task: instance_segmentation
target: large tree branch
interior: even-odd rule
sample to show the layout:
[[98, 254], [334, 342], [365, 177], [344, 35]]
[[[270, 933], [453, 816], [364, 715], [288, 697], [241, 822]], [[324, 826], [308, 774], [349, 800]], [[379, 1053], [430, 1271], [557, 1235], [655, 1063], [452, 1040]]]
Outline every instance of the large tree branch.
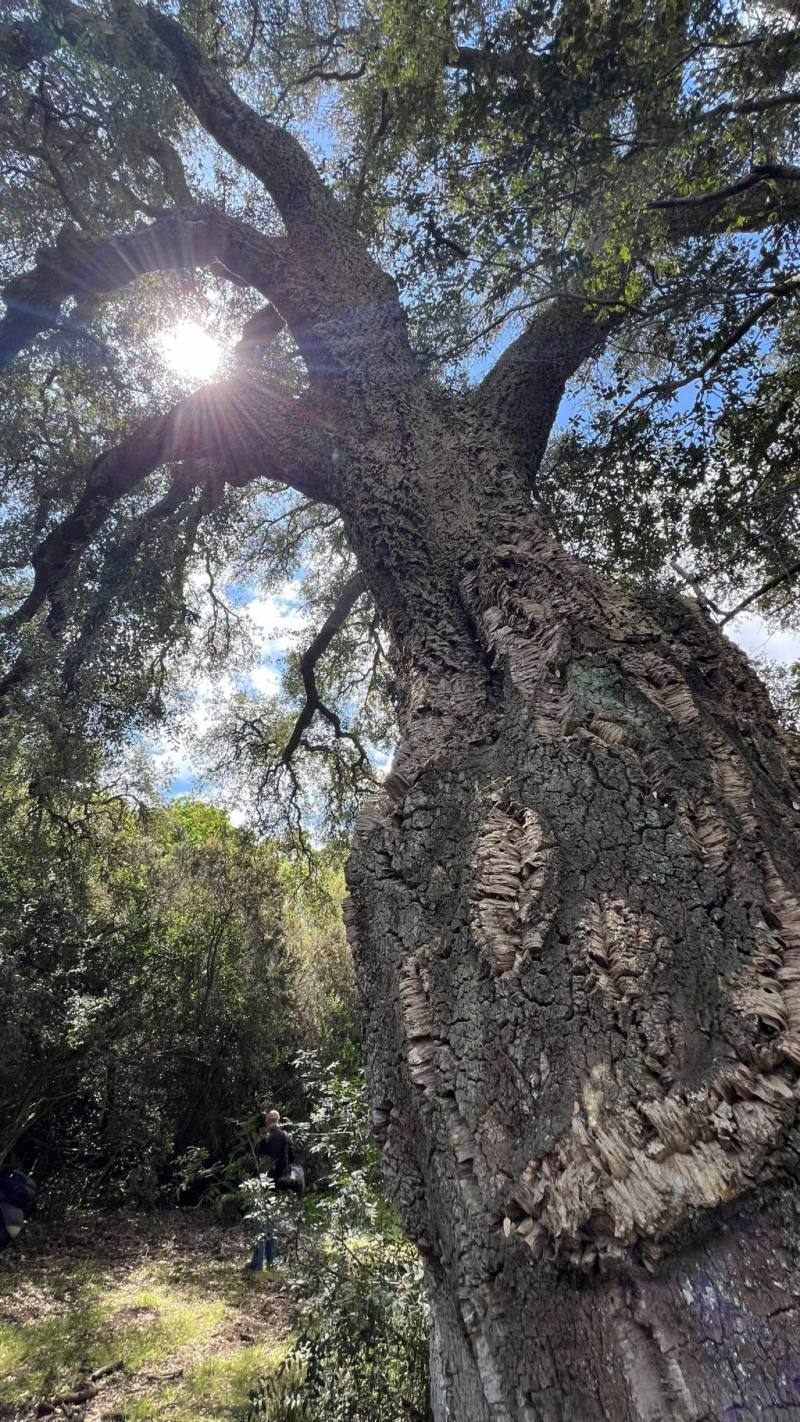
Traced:
[[[476, 397], [481, 408], [508, 437], [533, 478], [540, 461], [567, 382], [587, 359], [599, 353], [610, 335], [629, 313], [611, 302], [605, 315], [587, 299], [562, 295], [538, 315], [496, 363], [479, 388]], [[724, 233], [735, 225], [737, 231], [759, 231], [770, 225], [777, 214], [783, 221], [800, 215], [800, 168], [782, 163], [756, 166], [746, 178], [710, 193], [654, 201], [650, 206], [663, 212], [670, 237], [677, 241]], [[673, 388], [703, 377], [735, 343], [782, 298], [797, 287], [794, 278], [778, 287], [767, 303], [748, 319], [703, 368], [691, 372]]]
[[692, 194], [674, 196], [656, 200], [650, 203], [651, 209], [697, 209], [726, 202], [732, 197], [769, 179], [796, 182], [800, 182], [800, 167], [786, 164], [760, 164], [753, 167], [749, 173], [737, 181], [714, 190]]
[[61, 324], [61, 306], [69, 296], [103, 296], [119, 290], [145, 273], [219, 264], [220, 271], [254, 286], [266, 295], [279, 295], [291, 260], [284, 239], [264, 237], [250, 227], [220, 212], [198, 212], [194, 214], [166, 212], [149, 226], [124, 235], [90, 240], [69, 229], [62, 229], [54, 247], [39, 250], [34, 268], [11, 280], [2, 293], [8, 311], [0, 323], [0, 368], [8, 364], [31, 339], [44, 329]]
[[740, 232], [762, 231], [777, 220], [787, 222], [800, 218], [800, 166], [780, 163], [767, 163], [754, 166], [738, 180], [709, 192], [660, 198], [649, 203], [651, 210], [662, 212], [669, 235], [676, 241], [721, 235], [733, 229]]
[[325, 434], [313, 420], [310, 404], [305, 398], [295, 399], [251, 379], [241, 377], [226, 383], [210, 386], [176, 405], [167, 414], [142, 422], [134, 432], [94, 463], [84, 492], [73, 511], [45, 537], [33, 555], [34, 582], [30, 592], [18, 609], [6, 620], [5, 630], [12, 632], [33, 618], [42, 606], [65, 583], [80, 556], [105, 523], [112, 509], [158, 467], [180, 461], [212, 460], [222, 468], [226, 482], [240, 485], [262, 476], [285, 483], [317, 499], [333, 501], [330, 473], [332, 463]]
[[591, 306], [586, 299], [562, 294], [538, 314], [522, 333], [499, 358], [474, 394], [474, 401], [484, 418], [508, 439], [533, 482], [544, 452], [567, 382], [588, 358], [599, 353], [611, 333], [620, 322], [623, 314], [619, 308]]
[[[30, 63], [62, 38], [71, 44], [89, 44], [103, 61], [116, 68], [120, 61], [120, 41], [137, 60], [169, 81], [213, 138], [264, 184], [282, 215], [291, 237], [308, 242], [323, 239], [344, 228], [343, 213], [300, 142], [284, 128], [260, 115], [238, 95], [219, 70], [181, 25], [152, 5], [120, 4], [115, 19], [109, 21], [67, 0], [48, 0], [46, 7], [52, 40], [29, 26]], [[12, 47], [16, 66], [23, 67], [26, 38], [19, 24], [0, 30], [0, 49]]]
[[695, 124], [706, 123], [719, 117], [759, 114], [783, 107], [800, 105], [800, 89], [776, 92], [768, 96], [757, 96], [736, 100], [726, 100], [707, 110], [701, 111], [694, 120]]
[[343, 730], [338, 715], [322, 701], [317, 688], [315, 672], [317, 664], [346, 620], [359, 598], [363, 595], [365, 588], [362, 573], [357, 573], [346, 583], [323, 626], [300, 658], [298, 667], [302, 680], [306, 699], [281, 756], [283, 764], [288, 768], [317, 712], [331, 725], [337, 738], [351, 739], [362, 750], [355, 737]]

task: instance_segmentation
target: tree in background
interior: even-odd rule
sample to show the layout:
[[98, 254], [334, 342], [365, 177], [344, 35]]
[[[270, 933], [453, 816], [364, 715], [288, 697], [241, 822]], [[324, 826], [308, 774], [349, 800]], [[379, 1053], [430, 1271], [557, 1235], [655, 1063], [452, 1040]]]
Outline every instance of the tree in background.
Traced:
[[[18, 786], [14, 813], [5, 815], [0, 867], [2, 904], [0, 1021], [5, 1048], [0, 1076], [0, 1155], [15, 1153], [36, 1169], [51, 1202], [98, 1198], [151, 1204], [175, 1186], [175, 1159], [190, 1149], [213, 1161], [226, 1158], [236, 1137], [235, 1119], [261, 1110], [267, 1096], [298, 1110], [304, 1103], [291, 1066], [300, 1047], [343, 1048], [353, 1032], [346, 1010], [348, 977], [330, 911], [306, 913], [323, 966], [315, 995], [309, 989], [308, 947], [296, 944], [294, 897], [287, 885], [288, 862], [270, 845], [256, 842], [252, 832], [233, 828], [224, 813], [198, 802], [180, 801], [139, 817], [116, 802], [97, 801], [88, 825], [36, 818]], [[331, 966], [338, 958], [337, 995], [329, 1009]], [[325, 905], [324, 880], [316, 893]]]
[[[80, 783], [80, 749], [158, 717], [172, 664], [198, 622], [193, 576], [205, 568], [210, 610], [198, 629], [211, 656], [231, 643], [217, 570], [240, 583], [316, 560], [309, 590], [325, 621], [291, 671], [294, 705], [236, 700], [225, 733], [232, 762], [296, 822], [310, 777], [324, 776], [333, 809], [352, 819], [369, 774], [368, 741], [387, 732], [382, 695], [391, 694], [400, 734], [391, 772], [357, 820], [346, 915], [359, 976], [372, 1113], [388, 1183], [424, 1262], [432, 1307], [432, 1393], [436, 1419], [663, 1418], [796, 1410], [797, 1092], [800, 1065], [798, 791], [791, 747], [743, 657], [720, 634], [708, 605], [664, 585], [661, 562], [685, 533], [725, 571], [746, 547], [755, 573], [787, 578], [796, 483], [787, 438], [795, 402], [791, 363], [796, 292], [797, 5], [638, 4], [320, 6], [76, 4], [17, 4], [3, 30], [12, 209], [4, 357], [32, 348], [9, 376], [5, 715], [49, 748], [31, 781], [43, 804], [55, 775]], [[225, 317], [243, 323], [232, 375], [173, 403], [147, 347], [169, 302], [189, 310], [199, 289], [159, 274], [201, 270]], [[568, 381], [596, 379], [604, 405], [582, 436], [545, 453]], [[500, 332], [507, 343], [482, 380], [470, 380], [468, 358]], [[646, 585], [609, 581], [575, 556], [571, 541], [611, 572], [658, 575]], [[718, 503], [742, 515], [735, 539], [723, 528]], [[638, 511], [634, 540], [616, 508]]]

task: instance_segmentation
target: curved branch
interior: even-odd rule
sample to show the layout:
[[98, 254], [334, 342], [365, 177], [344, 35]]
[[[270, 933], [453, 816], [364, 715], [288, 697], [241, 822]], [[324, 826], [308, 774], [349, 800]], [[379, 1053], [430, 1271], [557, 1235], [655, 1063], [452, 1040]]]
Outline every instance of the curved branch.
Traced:
[[338, 715], [321, 700], [316, 683], [315, 670], [317, 664], [342, 626], [365, 589], [362, 573], [357, 573], [345, 584], [331, 612], [320, 630], [300, 659], [298, 668], [302, 678], [306, 699], [281, 756], [284, 766], [289, 766], [305, 732], [311, 724], [317, 711], [333, 728], [335, 736], [339, 739], [346, 738], [354, 741], [363, 758], [364, 753], [356, 738], [343, 730]]
[[8, 311], [0, 323], [0, 369], [9, 363], [24, 346], [43, 330], [61, 324], [60, 307], [69, 296], [104, 296], [121, 289], [145, 273], [193, 268], [215, 263], [223, 274], [244, 281], [269, 295], [279, 291], [290, 259], [284, 240], [261, 236], [256, 230], [217, 211], [193, 214], [166, 212], [152, 224], [128, 234], [90, 240], [65, 227], [59, 234], [54, 247], [40, 249], [34, 268], [12, 279], [1, 292]]
[[613, 425], [618, 426], [631, 409], [643, 400], [650, 399], [651, 405], [654, 401], [670, 398], [687, 386], [697, 381], [701, 382], [717, 367], [724, 357], [731, 350], [777, 305], [785, 298], [796, 295], [800, 286], [800, 273], [789, 278], [772, 289], [771, 294], [730, 332], [710, 354], [702, 364], [692, 369], [676, 380], [655, 383], [639, 391], [631, 398], [614, 418]]
[[46, 536], [33, 555], [34, 583], [25, 601], [5, 622], [4, 630], [13, 632], [34, 617], [47, 598], [51, 599], [76, 565], [77, 559], [103, 525], [114, 507], [159, 466], [180, 461], [214, 460], [222, 466], [227, 483], [243, 485], [260, 476], [283, 482], [318, 499], [333, 501], [328, 472], [333, 468], [326, 436], [313, 419], [310, 403], [243, 376], [202, 390], [173, 407], [167, 414], [142, 422], [134, 432], [94, 463], [84, 492], [73, 511]]
[[764, 230], [777, 218], [785, 222], [797, 219], [800, 214], [800, 167], [791, 164], [767, 163], [753, 166], [742, 178], [712, 192], [667, 197], [649, 202], [649, 208], [664, 215], [668, 234], [677, 241], [698, 237], [723, 235], [734, 227], [739, 233]]
[[740, 613], [754, 602], [762, 598], [769, 592], [786, 582], [790, 581], [800, 573], [800, 561], [796, 561], [782, 572], [769, 580], [752, 593], [743, 599], [729, 611], [725, 612], [718, 624], [719, 627], [723, 627]]
[[[70, 44], [88, 43], [100, 59], [116, 69], [120, 61], [120, 39], [138, 61], [171, 83], [210, 135], [237, 161], [261, 181], [272, 196], [292, 237], [301, 237], [306, 244], [316, 236], [345, 229], [341, 210], [300, 142], [284, 128], [260, 115], [241, 98], [181, 24], [150, 4], [124, 3], [111, 23], [69, 0], [49, 0], [50, 38], [38, 31], [30, 34], [31, 62], [63, 40]], [[5, 27], [0, 34], [0, 47], [13, 50], [16, 67], [25, 67], [24, 49], [26, 40], [19, 25]]]
[[754, 166], [747, 175], [735, 182], [709, 192], [668, 197], [650, 202], [651, 209], [664, 209], [697, 208], [724, 202], [730, 198], [768, 179], [795, 182], [800, 181], [800, 167], [783, 164], [763, 164]]
[[[589, 357], [599, 354], [609, 336], [629, 314], [622, 304], [609, 303], [605, 314], [599, 314], [600, 302], [593, 306], [591, 299], [563, 294], [539, 314], [501, 356], [478, 389], [476, 397], [480, 408], [509, 439], [533, 478], [543, 454], [567, 381]], [[737, 231], [755, 231], [768, 227], [777, 211], [783, 220], [800, 215], [800, 167], [772, 164], [755, 167], [747, 178], [711, 194], [652, 202], [650, 208], [664, 210], [668, 233], [676, 241], [728, 232], [735, 214]], [[773, 295], [701, 369], [690, 372], [674, 389], [703, 377], [742, 336], [797, 284], [794, 278], [776, 287]], [[635, 396], [635, 401], [662, 388], [656, 386]], [[732, 211], [731, 199], [739, 199]], [[784, 185], [791, 185], [788, 196]]]
[[740, 100], [731, 100], [722, 102], [710, 109], [700, 112], [694, 122], [705, 122], [727, 115], [744, 115], [765, 113], [780, 107], [800, 105], [800, 90], [781, 91], [767, 97], [752, 97]]
[[177, 207], [190, 209], [196, 205], [195, 200], [189, 187], [183, 162], [177, 150], [167, 138], [153, 130], [148, 130], [143, 142], [144, 147], [160, 170], [167, 190]]
[[477, 389], [473, 398], [483, 416], [506, 437], [527, 469], [532, 483], [542, 458], [567, 382], [588, 358], [599, 353], [611, 333], [623, 318], [622, 310], [612, 307], [597, 308], [581, 297], [562, 294], [540, 312], [499, 358]]

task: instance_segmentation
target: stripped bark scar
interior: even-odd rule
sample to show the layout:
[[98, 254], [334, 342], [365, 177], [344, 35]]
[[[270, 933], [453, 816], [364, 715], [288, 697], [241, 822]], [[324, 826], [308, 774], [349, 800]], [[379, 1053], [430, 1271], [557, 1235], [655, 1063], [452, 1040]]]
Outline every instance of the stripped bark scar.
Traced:
[[553, 909], [546, 903], [548, 883], [553, 872], [556, 852], [540, 820], [533, 810], [517, 805], [492, 809], [481, 827], [474, 859], [474, 892], [481, 935], [499, 972], [508, 972], [516, 966], [523, 953], [541, 948], [553, 917]]
[[575, 717], [575, 700], [574, 693], [568, 685], [557, 684], [539, 692], [535, 703], [534, 725], [537, 735], [546, 742], [555, 742], [570, 733]]
[[412, 1081], [428, 1096], [432, 1096], [435, 1083], [439, 1044], [430, 997], [430, 985], [427, 967], [417, 958], [412, 958], [403, 968], [400, 975], [399, 994], [404, 1026], [408, 1045], [407, 1057]]
[[761, 945], [753, 963], [745, 973], [736, 1000], [741, 1014], [755, 1019], [766, 1037], [754, 1049], [754, 1057], [759, 1064], [770, 1068], [787, 1061], [800, 1070], [800, 902], [781, 878], [771, 857], [767, 854], [765, 862], [765, 922], [761, 932]]
[[[575, 1103], [571, 1128], [550, 1149], [522, 1170], [507, 1209], [506, 1233], [518, 1233], [535, 1253], [561, 1255], [581, 1267], [591, 1267], [601, 1255], [614, 1255], [636, 1243], [657, 1244], [695, 1213], [734, 1199], [769, 1172], [768, 1159], [796, 1107], [800, 1077], [800, 901], [779, 874], [771, 856], [765, 858], [762, 947], [745, 973], [733, 1000], [740, 1015], [755, 1021], [762, 1036], [745, 1059], [725, 1065], [705, 1087], [607, 1108], [594, 1079], [585, 1085], [582, 1101]], [[585, 925], [591, 957], [600, 967], [603, 990], [630, 997], [636, 991], [635, 972], [654, 942], [650, 928], [621, 902], [593, 906]]]
[[712, 804], [705, 803], [698, 806], [688, 805], [681, 808], [677, 814], [678, 819], [699, 857], [706, 862], [714, 872], [719, 872], [727, 862], [729, 851], [729, 836], [726, 827]]
[[463, 1198], [470, 1208], [480, 1210], [480, 1202], [474, 1178], [474, 1163], [479, 1150], [473, 1132], [460, 1111], [453, 1091], [445, 1088], [439, 1073], [442, 1042], [436, 1027], [431, 997], [429, 972], [422, 955], [417, 954], [406, 962], [400, 973], [399, 996], [407, 1044], [407, 1058], [411, 1080], [420, 1089], [430, 1106], [435, 1105], [446, 1125], [447, 1134], [455, 1160], [457, 1178]]
[[711, 737], [709, 744], [713, 759], [712, 770], [712, 782], [717, 793], [736, 817], [742, 829], [749, 833], [757, 832], [759, 826], [754, 810], [753, 789], [748, 771], [740, 756], [719, 738]]
[[588, 918], [578, 927], [585, 937], [588, 955], [592, 961], [601, 989], [606, 996], [630, 1002], [641, 996], [640, 980], [649, 958], [657, 948], [657, 939], [652, 927], [648, 921], [628, 908], [622, 900], [605, 899], [592, 905]]
[[597, 1089], [586, 1089], [583, 1102], [576, 1102], [571, 1128], [547, 1154], [529, 1163], [519, 1177], [506, 1214], [505, 1233], [519, 1235], [538, 1258], [548, 1253], [583, 1268], [593, 1267], [601, 1256], [621, 1257], [628, 1247], [644, 1241], [655, 1245], [696, 1211], [736, 1197], [758, 1179], [795, 1094], [780, 1074], [759, 1074], [742, 1065], [721, 1072], [710, 1087], [606, 1111]]
[[634, 747], [636, 743], [636, 738], [629, 726], [600, 714], [592, 714], [588, 720], [586, 729], [595, 737], [612, 747], [626, 746], [630, 748]]
[[507, 661], [512, 683], [526, 700], [535, 700], [541, 692], [544, 673], [567, 662], [570, 650], [570, 637], [566, 616], [559, 617], [551, 605], [531, 598], [524, 589], [535, 582], [535, 571], [533, 565], [527, 578], [524, 560], [520, 561], [519, 551], [501, 545], [494, 549], [491, 563], [461, 579], [461, 591], [465, 604], [473, 609], [483, 640], [495, 666]]
[[681, 726], [698, 718], [699, 712], [690, 691], [682, 674], [675, 666], [653, 653], [644, 652], [631, 659], [631, 666], [637, 685], [649, 701]]
[[358, 950], [358, 915], [356, 906], [351, 896], [347, 894], [342, 903], [342, 914], [345, 926], [347, 937], [351, 952], [355, 954]]
[[391, 805], [387, 796], [380, 791], [365, 801], [356, 821], [354, 831], [355, 837], [366, 837], [373, 829], [385, 827], [388, 821]]

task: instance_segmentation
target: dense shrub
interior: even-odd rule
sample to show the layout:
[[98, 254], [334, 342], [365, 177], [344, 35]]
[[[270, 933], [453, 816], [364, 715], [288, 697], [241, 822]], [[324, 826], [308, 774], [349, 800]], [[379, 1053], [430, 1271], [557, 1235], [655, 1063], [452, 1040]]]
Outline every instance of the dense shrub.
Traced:
[[381, 1195], [379, 1165], [371, 1136], [360, 1074], [342, 1076], [334, 1067], [322, 1072], [312, 1056], [306, 1055], [297, 1065], [314, 1108], [309, 1119], [293, 1128], [297, 1140], [303, 1142], [312, 1169], [320, 1169], [327, 1190], [307, 1198], [300, 1226], [298, 1259], [289, 1259], [288, 1272], [297, 1296], [296, 1341], [287, 1362], [276, 1376], [265, 1381], [252, 1400], [250, 1422], [400, 1422], [429, 1422], [428, 1323], [421, 1264], [416, 1250], [403, 1236], [395, 1216]]
[[36, 814], [23, 794], [6, 792], [0, 852], [0, 1155], [35, 1170], [45, 1187], [44, 1204], [98, 1198], [150, 1204], [174, 1186], [174, 1160], [195, 1149], [211, 1160], [226, 1157], [233, 1143], [232, 1121], [269, 1099], [296, 1111], [304, 1102], [291, 1065], [301, 1045], [352, 1034], [350, 973], [336, 912], [331, 874], [315, 891], [319, 923], [317, 943], [329, 981], [309, 1002], [309, 948], [297, 942], [298, 894], [295, 871], [277, 848], [232, 825], [221, 811], [188, 799], [139, 815], [123, 804], [101, 805], [78, 824]]
[[299, 1312], [297, 1340], [286, 1364], [274, 1378], [266, 1380], [252, 1400], [250, 1422], [401, 1422], [429, 1422], [427, 1324], [419, 1258], [410, 1244], [376, 1235], [330, 1260], [328, 1271], [320, 1274], [317, 1291]]

